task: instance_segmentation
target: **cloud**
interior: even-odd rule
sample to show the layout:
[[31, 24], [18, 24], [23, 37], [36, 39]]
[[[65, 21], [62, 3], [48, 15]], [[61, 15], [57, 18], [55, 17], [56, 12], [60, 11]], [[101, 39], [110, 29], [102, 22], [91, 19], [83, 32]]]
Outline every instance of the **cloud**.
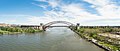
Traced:
[[[115, 4], [118, 2], [114, 2], [110, 0], [82, 0], [82, 2], [86, 2], [83, 4], [87, 4], [85, 6], [81, 5], [84, 3], [75, 3], [71, 1], [69, 2], [72, 2], [68, 4], [67, 2], [67, 5], [64, 1], [63, 3], [64, 0], [34, 0], [38, 2], [49, 3], [47, 4], [43, 4], [31, 3], [37, 6], [42, 7], [45, 11], [44, 10], [44, 15], [42, 16], [36, 16], [26, 15], [28, 16], [24, 15], [15, 15], [17, 16], [26, 17], [25, 20], [26, 18], [26, 23], [25, 22], [20, 24], [37, 24], [44, 22], [42, 23], [47, 23], [53, 21], [66, 21], [74, 23], [81, 23], [81, 25], [119, 25], [120, 15], [120, 7], [117, 5]], [[92, 10], [90, 9], [94, 9], [94, 11], [87, 12], [89, 11], [86, 10]], [[92, 12], [96, 12], [96, 14], [90, 13]], [[83, 8], [85, 7], [91, 7], [89, 8]], [[100, 15], [97, 15], [98, 14]]]
[[[0, 23], [7, 23], [7, 24], [32, 24], [28, 20], [29, 17], [33, 17], [32, 15], [23, 15], [23, 14], [5, 14], [5, 15], [0, 15]], [[35, 17], [35, 16], [34, 17]]]
[[34, 3], [32, 3], [32, 4], [40, 7], [44, 9], [45, 11], [48, 6], [46, 5], [41, 5]]
[[101, 16], [101, 17], [110, 18], [119, 18], [120, 17], [120, 13], [119, 10], [120, 12], [120, 7], [115, 4], [110, 0], [101, 0], [103, 1], [97, 0], [83, 0], [89, 3], [93, 4], [95, 10], [96, 9], [98, 11]]
[[[41, 2], [45, 2], [49, 4], [49, 6], [51, 6], [53, 8], [57, 7], [59, 4], [60, 0], [35, 0]], [[41, 6], [42, 6], [42, 5], [41, 4]]]
[[[90, 9], [88, 8], [82, 8], [85, 7], [80, 5], [82, 4], [78, 3], [72, 3], [68, 4], [62, 3], [60, 0], [59, 2], [56, 0], [47, 0], [49, 1], [45, 0], [42, 2], [48, 2], [49, 4], [53, 9], [49, 11], [45, 11], [44, 14], [45, 12], [45, 17], [44, 21], [45, 19], [48, 20], [50, 19], [50, 21], [55, 20], [62, 20], [71, 22], [75, 23], [79, 22], [83, 24], [84, 25], [89, 25], [91, 23], [93, 25], [98, 25], [98, 24], [95, 23], [100, 23], [99, 25], [102, 24], [103, 23], [107, 23], [105, 24], [109, 23], [107, 24], [111, 23], [109, 22], [113, 23], [117, 22], [115, 21], [112, 20], [114, 19], [120, 19], [120, 14], [119, 10], [120, 12], [120, 7], [116, 5], [115, 6], [115, 2], [114, 4], [111, 0], [101, 0], [103, 1], [99, 0], [82, 0], [84, 1], [90, 4], [91, 4], [90, 7], [96, 10], [98, 13], [94, 14], [91, 13], [86, 11], [86, 9]], [[56, 11], [55, 7], [56, 8], [59, 7], [59, 9], [58, 9], [59, 11]], [[95, 20], [93, 23], [92, 20]], [[106, 21], [106, 19], [108, 20], [110, 21]], [[120, 22], [120, 21], [116, 21], [118, 22], [116, 23]], [[100, 15], [95, 15], [98, 14]], [[102, 21], [97, 21], [100, 20]], [[113, 24], [110, 24], [110, 26], [111, 25]], [[93, 10], [92, 12], [94, 12]], [[90, 22], [87, 22], [88, 21]]]

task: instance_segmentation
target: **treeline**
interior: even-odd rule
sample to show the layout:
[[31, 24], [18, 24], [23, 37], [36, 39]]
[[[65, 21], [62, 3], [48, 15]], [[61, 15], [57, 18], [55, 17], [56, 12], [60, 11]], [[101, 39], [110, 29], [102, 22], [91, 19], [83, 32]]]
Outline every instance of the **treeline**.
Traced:
[[0, 27], [0, 34], [10, 34], [23, 33], [30, 33], [41, 32], [43, 30], [40, 30], [32, 28], [26, 28], [14, 27]]
[[81, 28], [76, 31], [79, 32], [79, 34], [83, 36], [83, 37], [88, 39], [89, 40], [96, 39], [98, 44], [100, 44], [109, 48], [110, 49], [112, 50], [110, 51], [120, 51], [120, 39], [107, 37], [108, 36], [104, 36], [98, 35], [103, 33], [106, 34], [110, 33], [108, 34], [110, 34], [114, 32], [120, 32], [120, 29], [118, 28]]
[[79, 28], [82, 29], [92, 29], [100, 31], [103, 33], [108, 32], [120, 32], [120, 28], [114, 28], [110, 27], [102, 28], [95, 27], [91, 28]]

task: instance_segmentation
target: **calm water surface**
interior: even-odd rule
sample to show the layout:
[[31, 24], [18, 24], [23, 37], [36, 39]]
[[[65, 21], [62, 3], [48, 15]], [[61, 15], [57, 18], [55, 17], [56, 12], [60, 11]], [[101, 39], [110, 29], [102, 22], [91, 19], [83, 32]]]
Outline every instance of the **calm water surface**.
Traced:
[[30, 34], [26, 34], [10, 35], [1, 35], [0, 38], [0, 51], [104, 51], [104, 50], [98, 47], [93, 44], [88, 42], [83, 39], [82, 39], [75, 33], [67, 28], [52, 28], [48, 29], [46, 32], [38, 33]]

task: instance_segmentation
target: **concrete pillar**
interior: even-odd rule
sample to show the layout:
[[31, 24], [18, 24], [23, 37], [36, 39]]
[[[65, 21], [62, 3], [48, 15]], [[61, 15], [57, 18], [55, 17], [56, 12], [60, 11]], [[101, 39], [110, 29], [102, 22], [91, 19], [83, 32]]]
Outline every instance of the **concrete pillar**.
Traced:
[[36, 29], [39, 29], [37, 25]]
[[44, 30], [44, 26], [43, 23], [40, 23], [39, 29], [42, 30]]
[[80, 25], [81, 24], [77, 23], [76, 28], [76, 30], [80, 29]]
[[43, 26], [39, 26], [39, 30], [43, 30]]

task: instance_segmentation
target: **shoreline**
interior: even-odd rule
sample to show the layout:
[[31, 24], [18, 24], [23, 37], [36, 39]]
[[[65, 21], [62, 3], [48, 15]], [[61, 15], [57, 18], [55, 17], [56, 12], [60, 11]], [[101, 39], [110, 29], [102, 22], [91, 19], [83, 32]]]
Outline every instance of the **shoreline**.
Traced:
[[[5, 29], [6, 27], [4, 27], [4, 29], [2, 30], [0, 29], [0, 35], [15, 35], [15, 34], [21, 34], [21, 33], [38, 33], [38, 32], [43, 32], [43, 30], [33, 29], [32, 28], [23, 29], [23, 28], [16, 28], [15, 27], [13, 28], [13, 27], [12, 28], [11, 27], [7, 27], [7, 29]], [[4, 29], [5, 29], [5, 30]], [[9, 30], [10, 29], [10, 30]]]
[[32, 33], [43, 32], [43, 30], [36, 29], [32, 28], [27, 28], [15, 27], [0, 27], [0, 35], [10, 34], [10, 35], [14, 34], [12, 35], [16, 34], [27, 33]]
[[110, 51], [110, 49], [106, 48], [106, 47], [101, 45], [97, 42], [96, 41], [92, 41], [92, 39], [89, 39], [81, 35], [80, 34], [80, 33], [74, 30], [71, 30], [74, 32], [80, 36], [80, 37], [93, 44], [99, 47], [100, 48], [104, 49], [106, 51]]
[[[29, 32], [10, 32], [1, 34], [0, 35], [13, 35], [25, 33], [29, 33], [30, 34]], [[39, 31], [41, 32], [33, 32], [36, 33], [40, 33], [44, 31]]]

